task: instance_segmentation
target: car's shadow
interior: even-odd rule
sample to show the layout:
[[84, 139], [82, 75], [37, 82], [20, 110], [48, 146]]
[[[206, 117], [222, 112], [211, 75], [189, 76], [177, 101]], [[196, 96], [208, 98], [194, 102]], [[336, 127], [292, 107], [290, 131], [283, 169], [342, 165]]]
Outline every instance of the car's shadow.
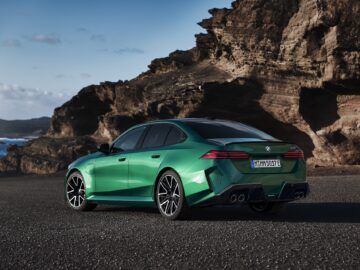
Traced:
[[[321, 203], [314, 202], [312, 203], [290, 203], [284, 211], [278, 214], [260, 214], [252, 212], [246, 206], [236, 207], [219, 207], [193, 208], [187, 220], [202, 221], [234, 221], [259, 220], [285, 222], [313, 222], [336, 223], [360, 223], [360, 203], [325, 202]], [[111, 211], [118, 212], [133, 212], [153, 214], [159, 214], [156, 209], [149, 208], [127, 207], [107, 207], [97, 210], [107, 212]]]
[[216, 207], [212, 208], [202, 209], [202, 211], [196, 210], [196, 215], [191, 215], [192, 220], [226, 221], [237, 220], [263, 220], [285, 222], [313, 222], [336, 223], [360, 223], [360, 203], [344, 203], [331, 202], [327, 203], [290, 203], [285, 210], [277, 214], [263, 214], [255, 213], [246, 208], [241, 207], [241, 208]]

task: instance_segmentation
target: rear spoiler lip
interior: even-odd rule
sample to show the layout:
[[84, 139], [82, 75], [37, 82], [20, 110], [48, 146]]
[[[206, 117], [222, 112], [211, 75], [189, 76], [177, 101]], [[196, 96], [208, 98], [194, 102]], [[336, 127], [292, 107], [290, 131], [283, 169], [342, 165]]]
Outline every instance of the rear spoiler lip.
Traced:
[[224, 145], [224, 146], [232, 144], [238, 144], [255, 143], [264, 143], [262, 144], [271, 143], [281, 143], [285, 144], [298, 145], [292, 142], [277, 140], [279, 141], [271, 141], [267, 140], [259, 141], [239, 141], [225, 142], [220, 140], [214, 139], [207, 139], [208, 141], [213, 142], [220, 143]]

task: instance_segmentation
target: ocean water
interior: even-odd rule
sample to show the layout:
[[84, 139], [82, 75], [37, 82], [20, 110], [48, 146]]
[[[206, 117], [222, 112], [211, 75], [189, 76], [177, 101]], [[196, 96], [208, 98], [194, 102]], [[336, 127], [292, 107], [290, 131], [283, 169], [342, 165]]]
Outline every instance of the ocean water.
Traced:
[[28, 140], [29, 139], [21, 138], [0, 138], [0, 158], [7, 155], [7, 149], [9, 145], [21, 145], [25, 144]]

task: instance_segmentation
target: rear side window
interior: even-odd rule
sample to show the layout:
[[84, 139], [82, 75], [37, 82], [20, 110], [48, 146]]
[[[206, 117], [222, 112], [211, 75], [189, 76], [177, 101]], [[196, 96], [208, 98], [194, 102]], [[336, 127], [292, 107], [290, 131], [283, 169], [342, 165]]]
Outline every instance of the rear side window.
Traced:
[[186, 135], [178, 128], [174, 127], [172, 127], [166, 139], [165, 145], [170, 145], [179, 143], [186, 139]]
[[225, 138], [252, 138], [266, 140], [277, 140], [269, 135], [261, 131], [243, 124], [234, 122], [228, 122], [225, 121], [221, 122], [185, 122], [189, 126], [202, 137], [206, 139]]
[[155, 124], [157, 125], [152, 125], [147, 133], [143, 143], [142, 148], [150, 148], [163, 146], [165, 143], [166, 138], [171, 128], [171, 126], [166, 124]]

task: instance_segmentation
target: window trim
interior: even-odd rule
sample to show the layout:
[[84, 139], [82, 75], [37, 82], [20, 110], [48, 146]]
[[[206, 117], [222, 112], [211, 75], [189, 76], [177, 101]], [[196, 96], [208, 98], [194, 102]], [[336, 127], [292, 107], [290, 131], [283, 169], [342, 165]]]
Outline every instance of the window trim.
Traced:
[[151, 127], [151, 125], [146, 125], [146, 127], [143, 133], [139, 139], [139, 140], [136, 146], [136, 150], [141, 149], [142, 149], [142, 146], [145, 139]]

